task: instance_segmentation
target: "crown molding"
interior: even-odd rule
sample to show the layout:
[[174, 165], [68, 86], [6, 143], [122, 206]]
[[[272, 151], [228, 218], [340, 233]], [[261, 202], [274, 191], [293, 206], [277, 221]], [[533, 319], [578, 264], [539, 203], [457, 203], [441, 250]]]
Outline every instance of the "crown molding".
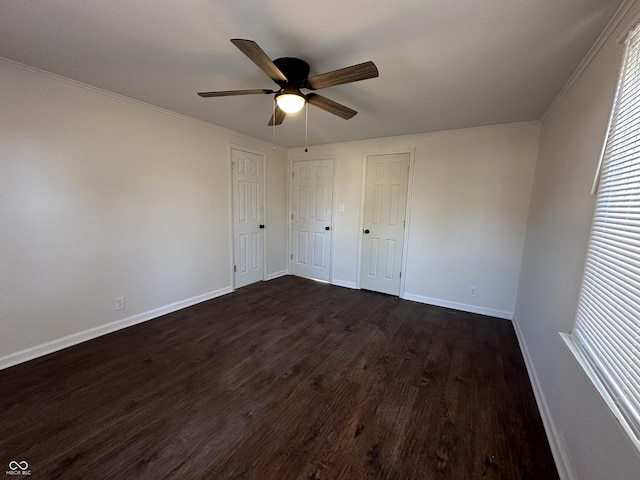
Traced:
[[615, 13], [607, 25], [569, 79], [540, 118], [542, 124], [551, 114], [567, 94], [596, 56], [606, 42], [613, 34], [625, 16], [638, 0], [624, 0], [620, 5]]

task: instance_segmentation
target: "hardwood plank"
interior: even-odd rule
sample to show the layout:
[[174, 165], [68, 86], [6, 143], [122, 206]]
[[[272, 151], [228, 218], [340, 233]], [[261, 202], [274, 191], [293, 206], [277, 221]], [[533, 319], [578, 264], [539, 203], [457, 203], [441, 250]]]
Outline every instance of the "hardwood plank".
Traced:
[[293, 277], [286, 277], [245, 287], [230, 294], [5, 370], [0, 371], [0, 462], [28, 460], [33, 478], [93, 479], [130, 477], [146, 479], [164, 478], [277, 480], [374, 479], [558, 479], [513, 328], [508, 321], [424, 305], [373, 292], [351, 290]]

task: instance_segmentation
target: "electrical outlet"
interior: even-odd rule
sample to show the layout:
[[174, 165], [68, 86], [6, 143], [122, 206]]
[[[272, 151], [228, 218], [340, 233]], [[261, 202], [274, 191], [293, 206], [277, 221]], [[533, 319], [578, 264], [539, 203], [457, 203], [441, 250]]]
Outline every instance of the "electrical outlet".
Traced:
[[119, 297], [115, 297], [114, 304], [114, 309], [117, 311], [126, 309], [125, 308], [125, 299], [124, 295]]
[[477, 297], [478, 293], [478, 287], [472, 286], [469, 289], [469, 296], [473, 297]]

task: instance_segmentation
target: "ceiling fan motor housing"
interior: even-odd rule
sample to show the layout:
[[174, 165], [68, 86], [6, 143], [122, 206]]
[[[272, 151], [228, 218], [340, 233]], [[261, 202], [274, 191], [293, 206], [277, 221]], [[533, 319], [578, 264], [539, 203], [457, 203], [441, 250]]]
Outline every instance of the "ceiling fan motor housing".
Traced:
[[273, 62], [286, 77], [288, 81], [284, 82], [280, 81], [276, 82], [283, 88], [287, 87], [302, 88], [306, 87], [304, 84], [309, 75], [310, 67], [306, 61], [292, 57], [284, 57], [273, 60]]

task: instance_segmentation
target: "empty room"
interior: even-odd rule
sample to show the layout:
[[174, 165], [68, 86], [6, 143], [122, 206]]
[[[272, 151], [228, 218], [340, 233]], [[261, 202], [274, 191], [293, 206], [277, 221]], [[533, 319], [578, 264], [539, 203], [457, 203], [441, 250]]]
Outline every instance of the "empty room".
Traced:
[[0, 2], [0, 476], [65, 479], [439, 480], [637, 480], [640, 476], [640, 84], [640, 0], [432, 0], [295, 2], [291, 0], [79, 1], [6, 1]]

